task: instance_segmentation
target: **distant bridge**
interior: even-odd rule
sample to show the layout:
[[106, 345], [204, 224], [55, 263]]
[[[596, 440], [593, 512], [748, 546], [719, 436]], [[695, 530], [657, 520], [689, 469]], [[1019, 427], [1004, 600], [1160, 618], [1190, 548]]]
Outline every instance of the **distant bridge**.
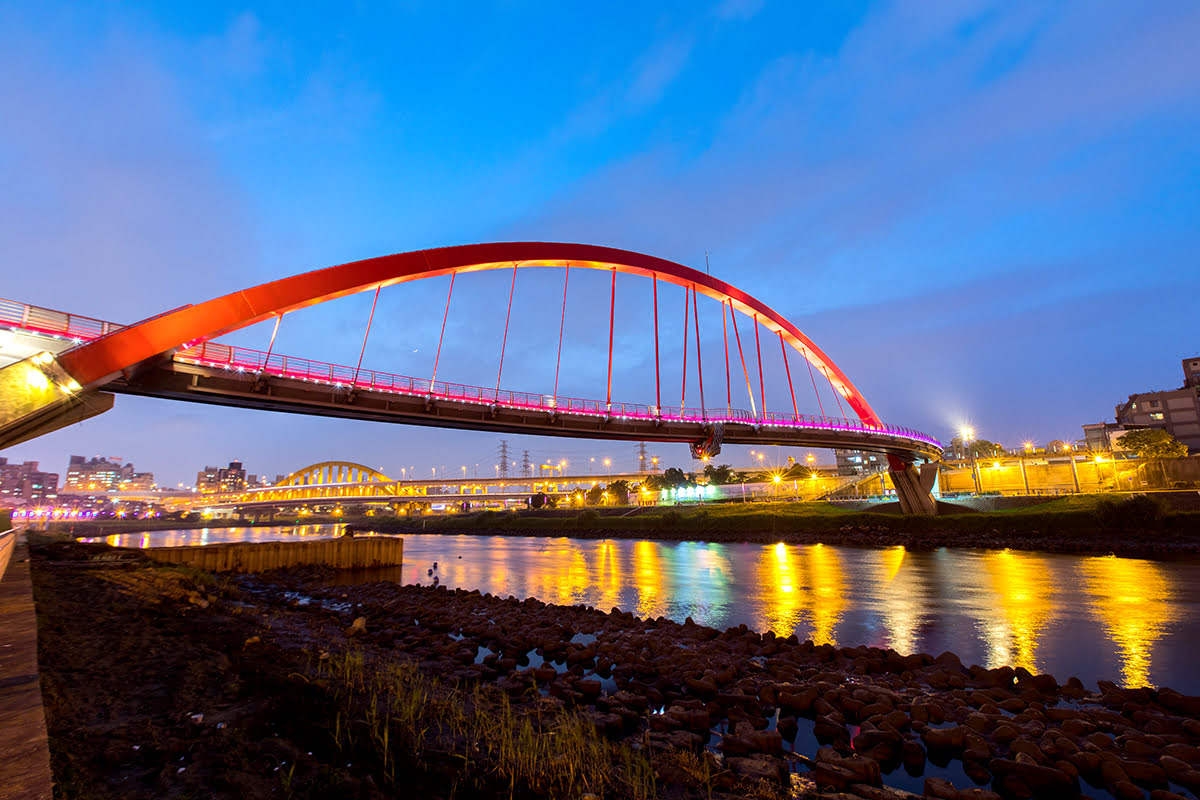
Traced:
[[[917, 473], [913, 462], [941, 458], [938, 440], [906, 427], [885, 425], [844, 372], [793, 324], [760, 301], [722, 281], [682, 265], [638, 253], [588, 245], [544, 243], [496, 243], [417, 251], [340, 265], [275, 281], [126, 326], [0, 300], [0, 322], [17, 334], [59, 343], [0, 371], [0, 447], [9, 446], [109, 409], [113, 392], [297, 413], [491, 431], [619, 440], [688, 443], [696, 457], [716, 456], [723, 444], [782, 445], [869, 450], [887, 454], [902, 506], [910, 512], [933, 513], [932, 472]], [[509, 329], [506, 320], [495, 389], [436, 380], [441, 338], [429, 378], [417, 378], [361, 368], [337, 365], [222, 344], [212, 339], [256, 322], [280, 318], [291, 311], [354, 293], [381, 290], [384, 286], [439, 276], [451, 276], [443, 324], [448, 317], [455, 275], [483, 270], [512, 269], [532, 267], [563, 269], [563, 321], [566, 317], [566, 287], [573, 267], [611, 273], [608, 377], [605, 401], [565, 397], [553, 392], [533, 393], [499, 390]], [[650, 278], [654, 301], [655, 359], [655, 404], [618, 403], [611, 398], [617, 273]], [[685, 288], [683, 399], [686, 395], [689, 327], [695, 330], [694, 382], [699, 383], [700, 408], [663, 405], [658, 340], [658, 283]], [[705, 403], [697, 294], [720, 301], [725, 352], [726, 406]], [[761, 332], [778, 342], [788, 382], [791, 413], [766, 411]], [[800, 414], [788, 353], [799, 354], [810, 374], [820, 414]], [[752, 410], [732, 408], [731, 341], [735, 346]], [[840, 412], [844, 401], [858, 419], [825, 415], [816, 376], [829, 385]], [[750, 320], [746, 338], [739, 335], [738, 316]], [[372, 304], [363, 351], [375, 312]], [[756, 364], [757, 382], [752, 380], [750, 366]], [[752, 333], [754, 350], [746, 357]]]

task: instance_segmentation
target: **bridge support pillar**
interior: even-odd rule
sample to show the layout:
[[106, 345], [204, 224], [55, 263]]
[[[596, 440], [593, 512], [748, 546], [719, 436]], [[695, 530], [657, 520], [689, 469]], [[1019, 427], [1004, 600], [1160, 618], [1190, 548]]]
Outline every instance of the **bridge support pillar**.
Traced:
[[936, 501], [931, 492], [937, 473], [936, 464], [923, 464], [919, 471], [914, 464], [905, 462], [898, 457], [889, 454], [890, 475], [903, 513], [921, 515], [937, 515]]
[[54, 356], [46, 352], [0, 368], [0, 449], [9, 447], [92, 417], [111, 409], [114, 403], [114, 394], [81, 391], [79, 384], [57, 363]]

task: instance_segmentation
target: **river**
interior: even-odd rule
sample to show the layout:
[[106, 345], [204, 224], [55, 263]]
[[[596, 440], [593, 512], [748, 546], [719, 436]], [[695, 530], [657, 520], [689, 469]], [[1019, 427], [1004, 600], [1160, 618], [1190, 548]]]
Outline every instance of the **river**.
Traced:
[[[1200, 637], [1200, 560], [1165, 561], [998, 550], [941, 549], [929, 551], [779, 544], [774, 545], [458, 535], [405, 535], [404, 566], [386, 575], [403, 583], [430, 583], [433, 562], [441, 584], [561, 604], [587, 604], [607, 611], [614, 607], [639, 615], [693, 621], [719, 629], [739, 625], [839, 646], [866, 644], [901, 652], [956, 653], [965, 664], [1022, 666], [1034, 673], [1049, 672], [1062, 682], [1074, 674], [1094, 689], [1099, 678], [1127, 686], [1169, 686], [1186, 694], [1200, 694], [1200, 670], [1196, 669], [1194, 644]], [[338, 534], [338, 525], [276, 528], [219, 528], [116, 535], [97, 540], [120, 546], [141, 547], [325, 537]]]

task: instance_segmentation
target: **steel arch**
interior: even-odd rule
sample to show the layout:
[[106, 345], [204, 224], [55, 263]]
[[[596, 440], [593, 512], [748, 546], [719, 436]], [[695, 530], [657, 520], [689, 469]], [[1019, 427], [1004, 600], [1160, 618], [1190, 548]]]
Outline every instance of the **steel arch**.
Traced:
[[323, 473], [325, 469], [338, 470], [339, 476], [342, 469], [368, 476], [370, 481], [349, 481], [356, 483], [394, 483], [394, 480], [379, 471], [365, 465], [354, 462], [338, 461], [325, 461], [312, 464], [292, 472], [281, 481], [273, 484], [271, 488], [286, 488], [319, 485], [324, 485], [316, 483], [303, 481], [305, 477]]
[[566, 267], [608, 270], [654, 278], [699, 291], [756, 319], [770, 331], [783, 334], [783, 339], [819, 370], [866, 424], [883, 424], [865, 398], [834, 362], [791, 322], [762, 302], [723, 281], [671, 261], [626, 250], [578, 243], [509, 242], [464, 245], [402, 253], [342, 264], [273, 281], [150, 318], [58, 355], [59, 364], [86, 389], [96, 388], [125, 371], [185, 345], [211, 339], [283, 313], [352, 294], [409, 281], [464, 272], [515, 267]]

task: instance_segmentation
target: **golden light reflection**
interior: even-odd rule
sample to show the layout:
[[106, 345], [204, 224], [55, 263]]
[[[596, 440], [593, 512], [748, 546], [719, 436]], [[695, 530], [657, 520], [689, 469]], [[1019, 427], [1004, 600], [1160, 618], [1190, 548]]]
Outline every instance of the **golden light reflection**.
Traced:
[[904, 563], [907, 553], [902, 545], [878, 551], [880, 576], [879, 591], [882, 602], [882, 616], [889, 635], [888, 646], [900, 653], [906, 655], [919, 651], [918, 627], [922, 614], [920, 598], [921, 594], [912, 583], [911, 570], [907, 580], [898, 581], [897, 577]]
[[761, 548], [756, 579], [764, 591], [762, 616], [755, 627], [761, 631], [769, 630], [780, 636], [785, 637], [793, 633], [798, 625], [808, 598], [798, 583], [795, 548], [780, 542], [770, 548]]
[[828, 643], [837, 647], [836, 626], [840, 622], [846, 603], [844, 592], [846, 588], [840, 556], [836, 549], [817, 544], [806, 548], [806, 582], [811, 587], [812, 595], [811, 601], [813, 628], [812, 638], [815, 644]]
[[1127, 687], [1150, 686], [1151, 660], [1155, 643], [1179, 617], [1170, 580], [1152, 561], [1105, 556], [1084, 558], [1078, 567], [1083, 576], [1092, 612], [1104, 627], [1109, 637], [1120, 650], [1123, 685]]
[[633, 545], [633, 571], [634, 585], [637, 591], [637, 597], [633, 613], [640, 617], [656, 617], [663, 615], [666, 603], [663, 589], [662, 570], [657, 543], [640, 540]]
[[1005, 665], [1024, 668], [1035, 674], [1040, 672], [1037, 657], [1038, 642], [1042, 631], [1052, 614], [1053, 600], [1048, 579], [1049, 565], [1045, 558], [1036, 554], [1005, 550], [987, 552], [981, 559], [990, 582], [995, 601], [995, 612], [983, 623], [990, 667]]
[[620, 593], [624, 583], [624, 575], [622, 571], [620, 548], [612, 542], [607, 540], [600, 543], [598, 555], [597, 573], [595, 582], [599, 592], [599, 598], [596, 605], [603, 610], [618, 606], [620, 601]]

